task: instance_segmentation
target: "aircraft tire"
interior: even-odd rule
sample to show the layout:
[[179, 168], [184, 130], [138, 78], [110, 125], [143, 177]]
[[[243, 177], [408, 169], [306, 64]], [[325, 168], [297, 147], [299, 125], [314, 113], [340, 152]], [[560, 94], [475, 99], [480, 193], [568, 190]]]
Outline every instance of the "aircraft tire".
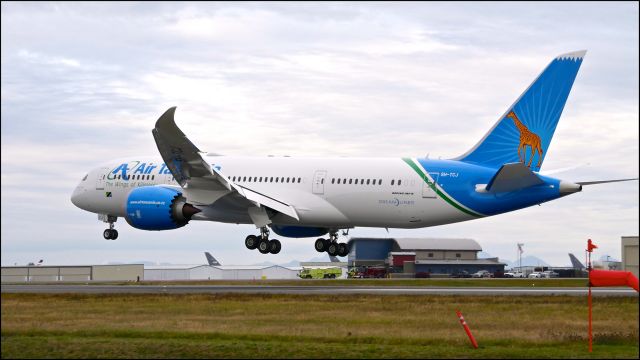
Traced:
[[348, 245], [345, 243], [339, 243], [339, 248], [338, 255], [341, 257], [347, 256], [349, 252]]
[[281, 248], [281, 244], [279, 240], [274, 239], [269, 242], [270, 244], [270, 253], [273, 254], [277, 254], [280, 252]]
[[261, 239], [258, 244], [258, 249], [260, 253], [265, 254], [269, 253], [271, 249], [271, 245], [269, 240], [263, 239]]
[[111, 232], [111, 240], [114, 240], [118, 238], [118, 231], [114, 229], [112, 229]]
[[252, 250], [257, 248], [259, 243], [257, 236], [254, 235], [250, 235], [246, 237], [245, 241], [245, 245], [248, 249]]
[[314, 246], [317, 252], [323, 252], [327, 251], [328, 243], [327, 245], [327, 240], [326, 240], [322, 238], [318, 238], [315, 243]]
[[339, 246], [337, 242], [331, 242], [327, 248], [327, 253], [331, 256], [335, 256], [337, 255], [339, 250]]

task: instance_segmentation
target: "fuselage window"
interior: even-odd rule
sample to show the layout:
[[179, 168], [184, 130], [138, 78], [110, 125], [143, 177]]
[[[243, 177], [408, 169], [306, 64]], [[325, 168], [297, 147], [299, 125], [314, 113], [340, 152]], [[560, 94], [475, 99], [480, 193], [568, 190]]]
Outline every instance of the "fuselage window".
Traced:
[[298, 179], [298, 183], [301, 183], [301, 179], [300, 176]]
[[337, 180], [337, 184], [340, 184], [341, 183], [341, 179], [339, 177]]
[[275, 180], [275, 181], [277, 184], [279, 180], [280, 179], [276, 177]]
[[360, 179], [360, 183], [361, 185], [364, 184], [364, 179]]
[[284, 183], [284, 177], [281, 177], [280, 180], [281, 183]]
[[86, 174], [82, 179], [82, 181], [86, 181], [88, 177], [88, 174]]
[[370, 183], [370, 179], [367, 179], [366, 184], [369, 185]]
[[382, 179], [379, 179], [378, 181], [378, 185], [381, 185], [382, 183]]
[[321, 179], [321, 184], [324, 184], [324, 178]]
[[155, 178], [155, 175], [152, 175], [152, 180], [156, 179]]
[[335, 178], [332, 178], [331, 183], [334, 184], [335, 182]]
[[287, 184], [288, 183], [290, 182], [290, 178], [288, 176], [286, 179]]
[[352, 184], [352, 179], [349, 179], [349, 184]]
[[269, 182], [273, 182], [274, 178], [272, 177], [271, 177]]
[[262, 182], [263, 178], [264, 177], [259, 177], [259, 182]]
[[401, 180], [399, 178], [398, 182], [398, 186], [402, 185], [401, 184]]
[[394, 181], [396, 180], [391, 180], [391, 185], [394, 185]]

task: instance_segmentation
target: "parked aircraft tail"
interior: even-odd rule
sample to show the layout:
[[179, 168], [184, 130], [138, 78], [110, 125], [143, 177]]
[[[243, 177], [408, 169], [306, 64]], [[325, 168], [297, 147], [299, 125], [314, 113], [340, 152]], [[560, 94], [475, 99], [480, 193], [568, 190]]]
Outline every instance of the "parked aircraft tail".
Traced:
[[209, 265], [212, 266], [221, 266], [221, 265], [209, 252], [205, 252], [205, 255], [207, 259]]
[[569, 253], [569, 255], [573, 268], [577, 270], [581, 270], [585, 269], [585, 267], [573, 254]]
[[545, 157], [555, 130], [576, 76], [585, 55], [587, 51], [578, 51], [561, 55], [555, 58], [505, 113], [481, 140], [473, 148], [463, 155], [455, 159], [497, 168], [507, 163], [522, 162], [533, 171], [539, 171]]

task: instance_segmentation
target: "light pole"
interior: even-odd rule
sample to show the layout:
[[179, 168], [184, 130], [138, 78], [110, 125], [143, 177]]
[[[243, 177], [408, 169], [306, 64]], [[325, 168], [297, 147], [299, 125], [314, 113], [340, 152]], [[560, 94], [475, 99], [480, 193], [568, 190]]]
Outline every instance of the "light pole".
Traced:
[[521, 255], [523, 251], [522, 247], [524, 246], [524, 243], [517, 243], [518, 249], [519, 268], [519, 272], [524, 276], [524, 273], [522, 268], [521, 259]]

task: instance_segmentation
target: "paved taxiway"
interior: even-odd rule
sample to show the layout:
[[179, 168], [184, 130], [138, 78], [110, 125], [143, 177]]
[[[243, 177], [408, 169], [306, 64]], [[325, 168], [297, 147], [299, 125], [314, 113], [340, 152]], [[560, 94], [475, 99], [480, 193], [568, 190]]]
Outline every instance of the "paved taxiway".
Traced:
[[[1, 293], [72, 293], [95, 294], [209, 294], [235, 293], [258, 294], [311, 294], [334, 295], [354, 294], [395, 295], [463, 295], [467, 296], [482, 295], [501, 295], [506, 296], [529, 295], [561, 295], [586, 296], [589, 288], [530, 288], [496, 287], [461, 288], [447, 287], [408, 287], [386, 286], [375, 287], [367, 286], [271, 286], [249, 285], [112, 285], [42, 285], [27, 284], [23, 285], [1, 285]], [[638, 293], [632, 289], [616, 288], [592, 288], [593, 296], [618, 296], [637, 297]]]

